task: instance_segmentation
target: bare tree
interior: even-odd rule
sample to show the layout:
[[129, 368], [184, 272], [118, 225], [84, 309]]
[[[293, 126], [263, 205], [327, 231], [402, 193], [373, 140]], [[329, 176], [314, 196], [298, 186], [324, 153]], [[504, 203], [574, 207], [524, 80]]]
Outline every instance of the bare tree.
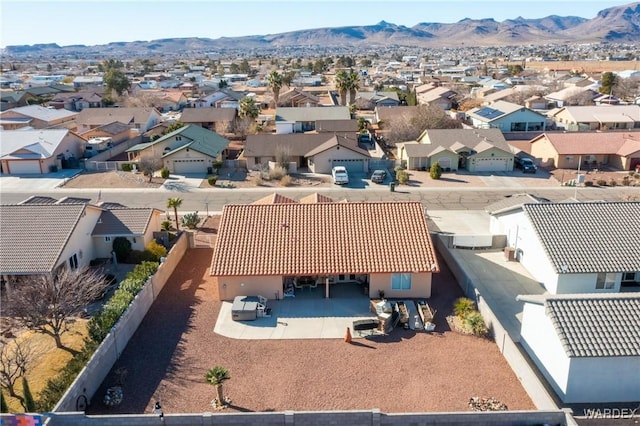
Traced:
[[18, 321], [31, 330], [53, 337], [57, 347], [75, 353], [71, 349], [64, 346], [60, 338], [68, 329], [71, 317], [79, 312], [102, 295], [108, 284], [104, 276], [100, 271], [85, 268], [77, 270], [62, 268], [57, 273], [29, 277], [14, 287], [8, 297], [8, 308]]
[[286, 146], [278, 145], [276, 148], [275, 157], [277, 164], [281, 167], [288, 173], [289, 168], [289, 164], [291, 157], [291, 151], [290, 147]]
[[146, 177], [147, 175], [150, 183], [152, 181], [153, 175], [156, 171], [162, 169], [163, 165], [162, 160], [156, 158], [150, 157], [142, 157], [138, 164], [138, 168]]
[[384, 127], [387, 132], [385, 135], [386, 140], [392, 144], [398, 142], [416, 140], [423, 131], [427, 129], [439, 129], [462, 128], [461, 121], [450, 118], [442, 108], [435, 106], [421, 105], [416, 109], [414, 114], [401, 115], [387, 122]]
[[8, 390], [10, 396], [21, 399], [15, 392], [15, 385], [18, 380], [25, 375], [29, 365], [36, 357], [36, 351], [24, 340], [15, 339], [13, 341], [3, 344], [0, 353], [0, 382], [4, 388]]

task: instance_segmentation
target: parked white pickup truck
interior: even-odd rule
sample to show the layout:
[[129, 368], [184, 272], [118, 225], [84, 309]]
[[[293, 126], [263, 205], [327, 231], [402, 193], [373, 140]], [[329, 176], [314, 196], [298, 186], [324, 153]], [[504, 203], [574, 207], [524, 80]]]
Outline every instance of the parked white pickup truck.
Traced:
[[334, 184], [338, 184], [342, 185], [347, 184], [349, 183], [349, 179], [347, 171], [345, 167], [343, 166], [335, 166], [332, 170], [332, 175]]

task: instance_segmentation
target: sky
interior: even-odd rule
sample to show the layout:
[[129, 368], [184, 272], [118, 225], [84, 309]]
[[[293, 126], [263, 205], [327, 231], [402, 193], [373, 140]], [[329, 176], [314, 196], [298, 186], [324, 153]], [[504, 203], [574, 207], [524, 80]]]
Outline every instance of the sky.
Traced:
[[532, 19], [555, 15], [594, 18], [601, 9], [632, 3], [630, 1], [586, 0], [540, 0], [536, 1], [506, 0], [347, 0], [340, 1], [322, 0], [249, 1], [241, 0], [140, 0], [136, 1], [60, 0], [37, 1], [29, 0], [0, 0], [0, 47], [44, 43], [56, 43], [61, 46], [77, 44], [92, 45], [114, 42], [186, 37], [201, 37], [212, 38], [275, 34], [283, 32], [316, 28], [364, 25], [373, 25], [383, 20], [392, 23], [409, 27], [421, 22], [452, 23], [467, 18], [475, 19], [490, 18], [500, 21], [519, 17]]

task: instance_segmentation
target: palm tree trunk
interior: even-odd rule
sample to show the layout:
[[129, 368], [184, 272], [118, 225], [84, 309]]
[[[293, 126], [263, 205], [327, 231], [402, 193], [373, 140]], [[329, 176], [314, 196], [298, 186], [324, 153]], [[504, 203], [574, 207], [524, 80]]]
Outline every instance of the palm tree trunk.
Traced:
[[223, 390], [223, 386], [222, 384], [218, 384], [217, 386], [216, 384], [216, 388], [218, 403], [218, 405], [221, 406], [225, 405]]
[[341, 106], [345, 106], [346, 104], [347, 92], [348, 91], [344, 90], [340, 92], [341, 104]]
[[176, 223], [176, 230], [179, 231], [179, 222], [178, 218], [177, 207], [174, 206], [174, 212]]

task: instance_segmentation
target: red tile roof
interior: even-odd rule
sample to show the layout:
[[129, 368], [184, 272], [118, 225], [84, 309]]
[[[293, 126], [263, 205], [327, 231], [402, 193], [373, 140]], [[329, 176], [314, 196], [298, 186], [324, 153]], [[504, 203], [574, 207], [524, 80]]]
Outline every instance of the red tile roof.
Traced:
[[553, 146], [557, 153], [561, 155], [578, 154], [610, 154], [627, 155], [640, 150], [640, 141], [638, 137], [628, 133], [618, 132], [569, 132], [565, 133], [545, 133], [532, 140], [533, 143], [546, 137]]
[[218, 240], [212, 257], [211, 276], [323, 275], [351, 273], [437, 272], [439, 267], [426, 222], [424, 210], [420, 202], [348, 202], [340, 203], [226, 205], [223, 210], [218, 233]]
[[297, 201], [291, 198], [282, 195], [280, 194], [274, 193], [267, 196], [257, 200], [251, 204], [272, 204], [293, 203], [297, 203]]
[[335, 201], [331, 198], [327, 196], [318, 193], [314, 193], [300, 199], [300, 203], [331, 203]]

